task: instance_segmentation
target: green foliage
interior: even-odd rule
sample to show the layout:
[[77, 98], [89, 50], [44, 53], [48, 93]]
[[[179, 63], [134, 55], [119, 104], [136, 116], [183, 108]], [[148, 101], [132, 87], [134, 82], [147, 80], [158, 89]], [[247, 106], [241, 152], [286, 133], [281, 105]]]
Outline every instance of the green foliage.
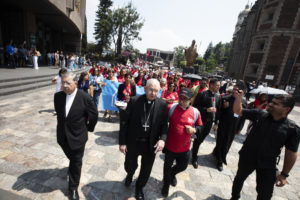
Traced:
[[110, 17], [112, 12], [110, 8], [112, 5], [113, 4], [111, 0], [100, 0], [100, 1], [97, 12], [96, 13], [95, 32], [94, 31], [95, 38], [97, 41], [97, 47], [100, 55], [101, 55], [104, 49], [109, 47], [110, 46], [110, 42], [112, 30], [112, 22]]
[[122, 48], [123, 44], [128, 45], [126, 46], [131, 45], [132, 40], [142, 40], [139, 36], [139, 32], [143, 25], [144, 25], [144, 21], [140, 18], [140, 14], [137, 12], [136, 8], [133, 7], [132, 3], [128, 3], [125, 7], [114, 10], [110, 15], [112, 20], [112, 40], [115, 46], [115, 51], [116, 55], [120, 55], [121, 53]]
[[182, 69], [182, 67], [186, 67], [186, 63], [187, 63], [184, 59], [182, 62], [181, 60], [179, 65]]
[[206, 61], [206, 71], [211, 72], [214, 70], [215, 70], [215, 69], [218, 64], [215, 58], [215, 56], [216, 55], [212, 54], [210, 56]]
[[201, 57], [197, 57], [199, 58], [196, 58], [196, 60], [195, 64], [199, 66], [203, 65], [204, 63], [205, 65], [205, 59]]
[[97, 49], [97, 44], [93, 43], [87, 43], [86, 50], [87, 52], [92, 53], [96, 53]]
[[179, 47], [175, 47], [174, 50], [174, 65], [178, 67], [181, 67], [186, 65], [186, 62], [183, 66], [183, 61], [185, 61], [185, 57], [184, 53], [185, 47], [183, 46], [177, 46]]
[[208, 47], [204, 54], [203, 58], [206, 60], [209, 58], [213, 51], [213, 44], [214, 43], [210, 42]]
[[226, 64], [230, 55], [230, 50], [232, 43], [224, 43], [220, 42], [216, 45], [214, 47], [211, 41], [205, 53], [203, 59], [204, 57], [206, 67], [206, 71], [212, 72], [213, 71], [219, 66], [222, 65], [226, 66]]

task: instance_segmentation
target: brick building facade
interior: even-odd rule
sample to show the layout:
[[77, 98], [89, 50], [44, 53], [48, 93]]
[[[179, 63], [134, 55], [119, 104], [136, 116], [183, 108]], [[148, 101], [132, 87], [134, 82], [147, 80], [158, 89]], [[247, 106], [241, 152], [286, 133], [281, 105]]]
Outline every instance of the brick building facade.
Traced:
[[226, 70], [230, 76], [240, 79], [249, 80], [258, 80], [267, 82], [271, 85], [277, 85], [281, 86], [290, 85], [297, 85], [298, 89], [300, 86], [300, 0], [257, 0], [255, 4], [251, 9], [244, 21], [239, 31], [233, 39], [233, 46], [228, 66]]

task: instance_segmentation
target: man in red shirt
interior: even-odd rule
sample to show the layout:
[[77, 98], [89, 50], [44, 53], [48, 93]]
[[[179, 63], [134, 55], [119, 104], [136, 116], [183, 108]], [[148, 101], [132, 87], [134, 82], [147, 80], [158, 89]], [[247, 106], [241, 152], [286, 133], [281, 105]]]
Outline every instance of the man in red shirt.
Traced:
[[[164, 151], [165, 153], [164, 171], [163, 169], [164, 184], [161, 192], [164, 197], [168, 196], [169, 189], [170, 183], [173, 187], [177, 185], [176, 174], [177, 174], [183, 171], [187, 168], [190, 155], [190, 150], [189, 152], [191, 135], [196, 133], [196, 129], [199, 129], [202, 124], [200, 112], [197, 109], [190, 106], [193, 95], [192, 91], [188, 88], [183, 88], [180, 92], [179, 100], [179, 104], [173, 104], [169, 112], [169, 127], [165, 147]], [[176, 159], [176, 165], [172, 166], [174, 161]]]

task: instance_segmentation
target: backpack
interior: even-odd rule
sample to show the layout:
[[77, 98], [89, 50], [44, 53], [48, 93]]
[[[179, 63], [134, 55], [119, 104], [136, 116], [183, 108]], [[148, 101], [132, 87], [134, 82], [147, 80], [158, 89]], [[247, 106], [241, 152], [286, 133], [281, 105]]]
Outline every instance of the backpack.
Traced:
[[[198, 108], [192, 107], [194, 112], [193, 111], [194, 117], [194, 121], [193, 125], [195, 128], [195, 124], [198, 119], [199, 115], [199, 113], [197, 109]], [[174, 103], [176, 104], [173, 104], [169, 110], [168, 117], [168, 119], [169, 121], [174, 111], [178, 104], [179, 103]]]

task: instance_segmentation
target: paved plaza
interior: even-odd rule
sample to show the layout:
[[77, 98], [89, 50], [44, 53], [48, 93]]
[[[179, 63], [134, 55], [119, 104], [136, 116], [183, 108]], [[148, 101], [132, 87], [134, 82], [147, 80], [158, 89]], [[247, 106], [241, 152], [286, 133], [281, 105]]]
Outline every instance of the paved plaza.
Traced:
[[[50, 86], [20, 95], [16, 95], [0, 100], [0, 188], [8, 192], [25, 198], [43, 200], [62, 200], [67, 199], [67, 171], [68, 161], [56, 141], [56, 118], [53, 114], [53, 94], [56, 86]], [[89, 133], [89, 139], [86, 145], [79, 191], [81, 199], [96, 200], [123, 200], [134, 196], [134, 183], [128, 189], [124, 185], [124, 179], [126, 175], [124, 168], [124, 155], [118, 151], [118, 117], [114, 114], [113, 122], [109, 122], [102, 118], [104, 112], [99, 112], [99, 121], [93, 133]], [[204, 199], [229, 199], [233, 180], [237, 169], [238, 153], [245, 138], [245, 129], [242, 134], [237, 136], [228, 155], [228, 165], [224, 167], [224, 172], [219, 172], [215, 167], [215, 161], [211, 154], [215, 144], [215, 136], [212, 132], [200, 147], [199, 154], [199, 168], [195, 170], [190, 164], [186, 171], [177, 175], [178, 184], [175, 188], [171, 186], [169, 199], [199, 200]], [[275, 188], [273, 200], [296, 200], [300, 199], [300, 159], [291, 171], [287, 186], [280, 188]], [[162, 185], [163, 161], [164, 155], [159, 153], [156, 158], [150, 178], [144, 190], [146, 199], [163, 199], [160, 193]], [[251, 200], [256, 199], [255, 182], [255, 172], [247, 180], [244, 185], [241, 199]], [[289, 116], [300, 125], [300, 109], [299, 104]], [[283, 159], [283, 154], [281, 157], [280, 170]], [[137, 178], [138, 170], [133, 178]]]

